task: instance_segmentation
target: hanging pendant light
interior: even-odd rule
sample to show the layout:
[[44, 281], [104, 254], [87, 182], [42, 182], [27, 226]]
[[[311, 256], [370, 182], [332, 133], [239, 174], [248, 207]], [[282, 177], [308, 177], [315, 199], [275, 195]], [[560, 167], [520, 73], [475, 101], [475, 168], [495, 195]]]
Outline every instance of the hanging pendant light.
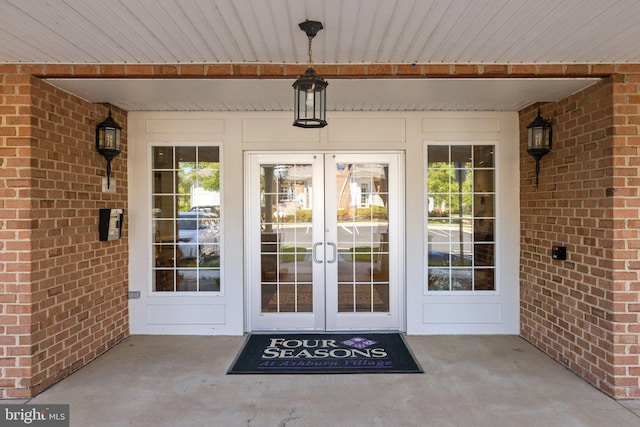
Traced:
[[306, 33], [308, 38], [308, 53], [309, 57], [307, 70], [293, 83], [294, 93], [294, 121], [292, 125], [305, 128], [321, 128], [327, 126], [326, 117], [326, 88], [328, 84], [322, 77], [318, 76], [313, 68], [312, 53], [312, 39], [323, 27], [321, 22], [307, 20], [299, 25], [300, 29]]

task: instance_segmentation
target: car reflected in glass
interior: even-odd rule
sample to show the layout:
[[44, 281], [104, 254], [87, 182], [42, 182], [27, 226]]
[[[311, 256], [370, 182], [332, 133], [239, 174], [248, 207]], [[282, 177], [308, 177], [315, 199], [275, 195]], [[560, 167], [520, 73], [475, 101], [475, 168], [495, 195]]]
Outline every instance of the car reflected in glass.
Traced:
[[196, 260], [200, 263], [207, 259], [215, 256], [219, 256], [219, 230], [217, 224], [217, 218], [211, 214], [196, 212], [179, 212], [177, 221], [178, 235], [177, 241], [178, 243], [178, 258], [183, 260], [188, 259], [192, 259]]

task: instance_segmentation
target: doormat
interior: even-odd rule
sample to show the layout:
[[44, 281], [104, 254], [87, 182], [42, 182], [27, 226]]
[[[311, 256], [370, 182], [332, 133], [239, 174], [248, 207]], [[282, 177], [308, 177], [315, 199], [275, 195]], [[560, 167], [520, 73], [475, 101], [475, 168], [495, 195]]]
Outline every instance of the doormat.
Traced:
[[365, 373], [423, 373], [422, 369], [413, 356], [404, 339], [399, 333], [378, 333], [359, 332], [355, 333], [340, 333], [294, 334], [284, 333], [250, 334], [227, 374], [342, 374]]

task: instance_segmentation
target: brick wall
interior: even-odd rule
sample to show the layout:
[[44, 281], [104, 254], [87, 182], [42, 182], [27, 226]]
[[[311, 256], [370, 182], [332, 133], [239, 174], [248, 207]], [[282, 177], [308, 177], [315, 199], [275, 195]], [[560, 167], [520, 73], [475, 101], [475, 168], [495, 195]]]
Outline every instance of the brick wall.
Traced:
[[24, 381], [32, 375], [30, 346], [31, 314], [30, 251], [31, 221], [27, 213], [31, 213], [30, 186], [31, 169], [30, 162], [31, 151], [30, 124], [30, 106], [29, 87], [30, 77], [26, 75], [0, 74], [0, 95], [2, 99], [0, 106], [0, 357], [0, 386], [3, 391], [0, 397], [13, 397], [21, 393], [14, 393], [14, 388], [25, 387]]
[[[521, 141], [521, 335], [600, 389], [617, 398], [640, 398], [640, 347], [638, 342], [640, 302], [638, 297], [640, 272], [640, 205], [638, 197], [640, 152], [638, 135], [640, 90], [638, 76], [626, 74], [612, 76], [560, 102], [541, 105], [542, 117], [554, 117], [553, 149], [541, 162], [540, 187], [535, 190], [534, 159], [526, 153], [526, 125], [535, 118], [538, 105], [527, 108], [520, 113]], [[550, 251], [553, 244], [567, 245], [567, 261], [552, 260]]]
[[105, 175], [106, 160], [95, 150], [95, 126], [108, 116], [108, 107], [89, 103], [57, 89], [37, 78], [18, 72], [17, 67], [1, 66], [0, 71], [0, 215], [0, 379], [0, 398], [31, 397], [85, 364], [128, 335], [127, 291], [128, 257], [126, 218], [121, 241], [100, 242], [98, 238], [98, 212], [101, 207], [127, 208], [126, 145], [126, 112], [114, 110], [114, 117], [123, 127], [123, 153], [112, 162], [112, 176], [117, 180], [117, 193], [101, 193], [101, 177]]

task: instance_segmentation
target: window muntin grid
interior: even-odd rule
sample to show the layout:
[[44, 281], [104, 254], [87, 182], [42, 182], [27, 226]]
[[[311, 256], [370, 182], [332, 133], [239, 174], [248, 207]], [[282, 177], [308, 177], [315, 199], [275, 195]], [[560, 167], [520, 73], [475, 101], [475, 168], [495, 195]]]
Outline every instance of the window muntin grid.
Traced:
[[167, 293], [186, 292], [219, 292], [221, 288], [220, 244], [221, 240], [220, 207], [220, 149], [216, 146], [152, 146], [152, 208], [151, 213], [152, 231], [151, 244], [153, 257], [152, 272], [152, 291]]
[[313, 230], [312, 215], [313, 177], [311, 164], [291, 163], [293, 164], [262, 164], [260, 170], [261, 206], [260, 222], [261, 236], [261, 313], [308, 313], [313, 311], [312, 257], [313, 242]]
[[389, 312], [390, 283], [389, 278], [389, 216], [388, 163], [338, 163], [337, 168], [336, 219], [337, 229], [338, 311], [342, 313], [373, 312]]
[[471, 292], [496, 291], [496, 237], [495, 233], [496, 223], [495, 146], [484, 144], [429, 144], [426, 149], [426, 219], [425, 282], [425, 291], [429, 293], [456, 292], [464, 291]]

